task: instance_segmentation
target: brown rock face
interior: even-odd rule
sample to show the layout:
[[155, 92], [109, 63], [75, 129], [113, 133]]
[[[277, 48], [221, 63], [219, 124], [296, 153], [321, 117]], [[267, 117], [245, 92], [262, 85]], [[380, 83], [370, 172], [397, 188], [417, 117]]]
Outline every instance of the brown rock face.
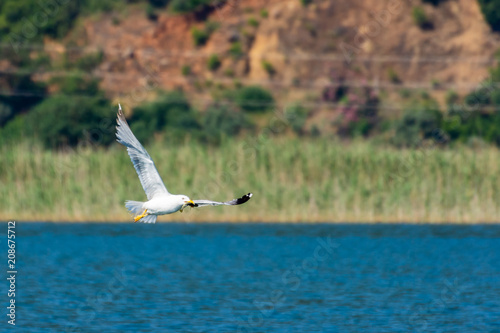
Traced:
[[[164, 88], [182, 87], [189, 91], [196, 91], [195, 85], [208, 79], [225, 84], [232, 82], [236, 78], [243, 83], [257, 83], [270, 86], [276, 92], [286, 94], [286, 89], [316, 89], [334, 76], [357, 80], [361, 77], [367, 82], [376, 81], [390, 88], [393, 83], [388, 71], [395, 72], [402, 82], [398, 86], [419, 87], [430, 87], [431, 80], [439, 81], [443, 87], [466, 92], [486, 77], [500, 43], [499, 35], [491, 32], [482, 16], [477, 1], [463, 0], [445, 1], [436, 7], [411, 0], [386, 0], [316, 1], [304, 7], [299, 0], [275, 1], [247, 0], [228, 0], [225, 4], [209, 9], [201, 15], [174, 15], [166, 12], [161, 14], [156, 22], [148, 20], [143, 11], [133, 11], [118, 25], [112, 25], [110, 17], [104, 16], [96, 21], [87, 21], [85, 25], [88, 45], [105, 50], [105, 61], [98, 72], [103, 78], [102, 87], [113, 95], [124, 95], [136, 89], [138, 84], [145, 81], [153, 82]], [[192, 28], [205, 29], [208, 20], [219, 25], [204, 45], [197, 47], [193, 43]], [[412, 8], [417, 5], [423, 8], [430, 23], [425, 29], [417, 26], [412, 15]], [[215, 72], [207, 68], [207, 59], [212, 54], [218, 54], [222, 64]], [[190, 66], [191, 73], [188, 77], [181, 74], [181, 66]], [[238, 42], [241, 54], [230, 53]]]

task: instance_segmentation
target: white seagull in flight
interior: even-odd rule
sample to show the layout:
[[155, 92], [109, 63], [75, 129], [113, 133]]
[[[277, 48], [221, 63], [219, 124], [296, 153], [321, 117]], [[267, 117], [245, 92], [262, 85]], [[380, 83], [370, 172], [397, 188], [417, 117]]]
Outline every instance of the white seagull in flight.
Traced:
[[134, 222], [155, 223], [158, 215], [170, 214], [178, 211], [182, 212], [186, 206], [194, 207], [226, 205], [239, 205], [245, 203], [252, 197], [252, 193], [249, 193], [240, 198], [225, 202], [219, 202], [207, 200], [191, 200], [187, 195], [175, 195], [168, 192], [159, 174], [151, 157], [145, 149], [136, 138], [128, 125], [120, 105], [119, 106], [117, 121], [117, 141], [127, 147], [128, 152], [148, 199], [146, 202], [130, 201], [125, 201], [125, 206], [131, 213], [135, 215]]

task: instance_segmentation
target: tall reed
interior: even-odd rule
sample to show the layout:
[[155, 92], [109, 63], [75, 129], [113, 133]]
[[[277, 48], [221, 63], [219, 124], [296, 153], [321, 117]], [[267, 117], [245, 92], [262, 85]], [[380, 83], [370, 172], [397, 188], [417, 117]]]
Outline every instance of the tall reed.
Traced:
[[[163, 145], [159, 142], [147, 147], [168, 189], [173, 193], [182, 193], [194, 198], [225, 200], [253, 191], [254, 197], [247, 204], [237, 207], [209, 207], [190, 210], [161, 218], [160, 221], [204, 221], [335, 222], [436, 222], [471, 223], [500, 221], [500, 152], [495, 148], [486, 148], [476, 151], [464, 147], [451, 150], [399, 150], [363, 142], [344, 144], [326, 139], [306, 140], [273, 139], [269, 140], [249, 139], [225, 142], [219, 147], [211, 147], [193, 143]], [[51, 152], [24, 143], [13, 147], [0, 147], [0, 219], [72, 221], [131, 221], [122, 203], [127, 199], [142, 201], [146, 198], [124, 147], [116, 145], [108, 149], [80, 149], [68, 152]]]

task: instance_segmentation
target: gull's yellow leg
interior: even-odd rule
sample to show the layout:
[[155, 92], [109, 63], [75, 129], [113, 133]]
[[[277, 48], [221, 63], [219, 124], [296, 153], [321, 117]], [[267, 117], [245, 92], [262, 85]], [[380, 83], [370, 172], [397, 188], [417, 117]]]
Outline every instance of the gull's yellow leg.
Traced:
[[135, 217], [134, 219], [134, 223], [138, 221], [142, 218], [148, 215], [147, 213], [147, 209], [146, 208], [142, 214]]

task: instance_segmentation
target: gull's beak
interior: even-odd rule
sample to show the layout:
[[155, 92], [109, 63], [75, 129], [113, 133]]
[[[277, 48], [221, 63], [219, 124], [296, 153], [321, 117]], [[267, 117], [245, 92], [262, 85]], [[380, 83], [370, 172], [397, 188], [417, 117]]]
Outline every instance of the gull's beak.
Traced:
[[188, 206], [195, 207], [195, 203], [191, 200], [187, 201], [185, 201], [185, 202], [182, 206], [180, 210], [181, 214], [182, 213], [185, 207]]

